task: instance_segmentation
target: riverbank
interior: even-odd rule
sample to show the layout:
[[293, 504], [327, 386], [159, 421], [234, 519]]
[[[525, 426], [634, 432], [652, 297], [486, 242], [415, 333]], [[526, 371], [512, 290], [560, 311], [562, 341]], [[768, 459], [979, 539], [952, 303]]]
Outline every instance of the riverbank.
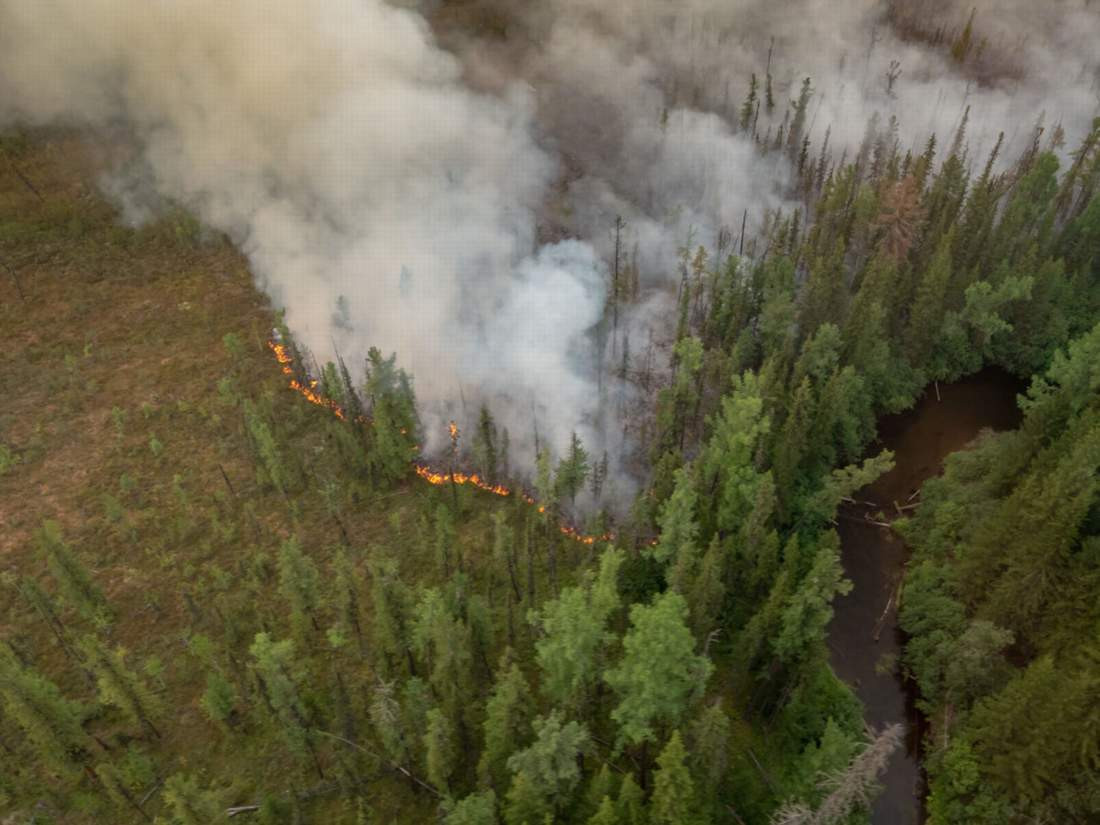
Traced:
[[845, 573], [853, 583], [852, 592], [836, 601], [829, 631], [830, 662], [837, 675], [851, 686], [864, 705], [866, 722], [877, 729], [894, 722], [905, 721], [907, 728], [904, 752], [895, 753], [882, 780], [883, 788], [872, 809], [873, 825], [917, 825], [922, 819], [923, 782], [920, 761], [921, 719], [914, 707], [912, 686], [901, 678], [899, 663], [903, 640], [897, 625], [898, 599], [909, 549], [884, 523], [918, 505], [920, 484], [941, 472], [945, 457], [969, 444], [984, 429], [1002, 430], [1015, 428], [1021, 420], [1015, 397], [1025, 386], [1015, 377], [996, 369], [987, 369], [952, 384], [929, 387], [911, 410], [879, 420], [879, 440], [872, 452], [887, 448], [895, 453], [895, 468], [855, 495], [856, 503], [843, 506], [838, 523]]

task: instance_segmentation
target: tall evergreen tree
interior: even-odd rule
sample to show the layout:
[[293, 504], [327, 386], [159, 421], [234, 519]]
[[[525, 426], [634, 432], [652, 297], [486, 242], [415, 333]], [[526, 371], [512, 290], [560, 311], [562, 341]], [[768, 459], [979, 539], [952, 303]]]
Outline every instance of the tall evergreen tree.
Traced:
[[619, 598], [615, 582], [623, 557], [621, 552], [610, 549], [603, 554], [599, 577], [590, 576], [582, 586], [565, 588], [558, 598], [544, 604], [540, 611], [529, 613], [529, 620], [542, 634], [535, 645], [535, 658], [542, 672], [541, 689], [546, 696], [559, 706], [580, 712], [585, 706], [585, 701], [600, 672], [602, 652], [609, 641], [607, 626], [611, 614], [618, 608]]
[[90, 669], [96, 677], [100, 697], [105, 703], [117, 707], [135, 725], [139, 725], [150, 732], [155, 738], [160, 738], [160, 732], [151, 719], [161, 713], [160, 701], [142, 679], [129, 669], [124, 660], [125, 652], [121, 649], [114, 651], [107, 649], [96, 637], [88, 636], [80, 641], [80, 647]]
[[651, 824], [656, 825], [686, 825], [702, 822], [698, 814], [695, 787], [686, 764], [686, 754], [679, 731], [674, 731], [658, 758], [658, 769], [654, 775], [654, 788], [649, 810]]
[[21, 665], [11, 648], [5, 643], [0, 643], [0, 701], [6, 715], [17, 724], [34, 748], [36, 758], [44, 768], [69, 778], [79, 775], [83, 757], [90, 749], [90, 738], [85, 732], [82, 725], [83, 710], [79, 704], [66, 698], [53, 682], [31, 669]]
[[687, 625], [687, 604], [679, 593], [669, 591], [655, 598], [651, 604], [634, 604], [630, 612], [631, 627], [623, 638], [623, 659], [605, 672], [604, 678], [621, 698], [611, 715], [618, 726], [618, 743], [632, 745], [658, 738], [658, 729], [677, 724], [692, 701], [700, 695], [713, 669], [711, 662], [705, 657], [694, 653], [694, 640]]
[[308, 637], [311, 628], [315, 631], [319, 631], [318, 613], [321, 601], [320, 578], [316, 565], [308, 556], [304, 554], [297, 539], [292, 537], [282, 543], [278, 556], [279, 591], [286, 603], [290, 608], [291, 625], [297, 639], [304, 643]]
[[499, 788], [504, 788], [506, 760], [525, 741], [531, 715], [532, 701], [527, 681], [517, 663], [513, 661], [509, 651], [502, 658], [496, 682], [486, 705], [484, 728], [484, 746], [479, 764], [479, 773], [483, 781]]

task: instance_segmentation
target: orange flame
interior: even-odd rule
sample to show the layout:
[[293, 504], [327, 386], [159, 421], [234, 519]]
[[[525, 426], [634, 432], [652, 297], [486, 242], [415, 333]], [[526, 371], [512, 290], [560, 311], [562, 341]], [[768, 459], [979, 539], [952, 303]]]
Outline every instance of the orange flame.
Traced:
[[[289, 384], [290, 388], [298, 393], [312, 404], [328, 409], [339, 419], [344, 420], [346, 415], [343, 410], [335, 401], [324, 397], [317, 392], [318, 380], [309, 380], [309, 386], [305, 386], [295, 378], [292, 378]], [[290, 376], [294, 376], [294, 371], [291, 365], [292, 359], [284, 345], [269, 340], [268, 345], [274, 352], [284, 374]]]
[[[305, 386], [294, 377], [293, 360], [284, 344], [268, 341], [268, 346], [274, 353], [284, 375], [292, 376], [289, 387], [312, 404], [329, 410], [341, 420], [346, 418], [344, 411], [334, 400], [325, 397], [316, 392], [317, 380], [310, 380], [309, 386]], [[468, 485], [501, 497], [513, 496], [513, 491], [503, 485], [490, 483], [475, 473], [468, 474], [457, 471], [442, 473], [424, 464], [414, 462], [415, 473], [430, 484], [438, 486], [447, 484]], [[615, 540], [614, 534], [609, 532], [601, 535], [587, 535], [568, 525], [559, 525], [559, 531], [568, 538], [587, 545], [593, 545], [598, 542]], [[545, 505], [537, 504], [536, 500], [520, 490], [517, 494], [528, 504], [537, 507], [537, 511], [543, 515], [546, 511]], [[452, 443], [457, 443], [459, 432], [456, 422], [452, 420], [447, 424]], [[359, 422], [366, 421], [360, 417]]]
[[491, 484], [476, 474], [466, 474], [461, 472], [447, 473], [441, 473], [423, 464], [414, 464], [416, 474], [433, 485], [442, 485], [452, 482], [459, 485], [469, 485], [493, 494], [504, 497], [512, 495], [512, 491], [505, 486]]

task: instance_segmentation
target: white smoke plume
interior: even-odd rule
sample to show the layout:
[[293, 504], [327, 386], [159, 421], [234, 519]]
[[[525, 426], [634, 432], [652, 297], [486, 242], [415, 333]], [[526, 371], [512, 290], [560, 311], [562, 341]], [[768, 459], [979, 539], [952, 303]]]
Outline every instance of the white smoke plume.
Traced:
[[[398, 353], [400, 363], [411, 371], [425, 409], [431, 411], [464, 397], [488, 399], [516, 436], [530, 430], [534, 415], [548, 444], [564, 447], [574, 426], [596, 443], [584, 338], [603, 308], [602, 264], [588, 247], [573, 241], [535, 251], [535, 214], [556, 163], [533, 142], [531, 93], [518, 85], [491, 96], [466, 89], [456, 60], [435, 46], [423, 16], [373, 0], [264, 0], [149, 2], [142, 0], [50, 0], [0, 3], [0, 120], [123, 129], [140, 143], [140, 164], [111, 181], [114, 190], [130, 192], [134, 182], [196, 210], [204, 222], [229, 234], [249, 257], [257, 279], [285, 311], [289, 328], [321, 359], [338, 349], [349, 363], [360, 363], [369, 345]], [[442, 438], [441, 426], [429, 426], [429, 438]]]

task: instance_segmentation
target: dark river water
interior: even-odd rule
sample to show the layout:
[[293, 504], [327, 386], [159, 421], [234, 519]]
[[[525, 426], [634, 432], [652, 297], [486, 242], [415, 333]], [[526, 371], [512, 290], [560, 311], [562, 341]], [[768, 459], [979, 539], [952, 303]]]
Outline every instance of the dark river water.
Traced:
[[878, 449], [889, 449], [895, 452], [895, 468], [854, 496], [860, 503], [843, 506], [838, 528], [842, 544], [842, 558], [847, 577], [854, 583], [852, 592], [834, 602], [835, 614], [829, 629], [830, 662], [837, 675], [851, 685], [865, 706], [865, 720], [877, 729], [898, 721], [907, 725], [905, 749], [894, 754], [882, 781], [883, 790], [872, 808], [873, 825], [916, 825], [923, 821], [923, 777], [919, 761], [923, 719], [915, 710], [913, 687], [901, 678], [898, 665], [903, 639], [897, 624], [897, 600], [909, 550], [891, 530], [865, 521], [879, 511], [894, 518], [898, 509], [920, 501], [913, 495], [925, 480], [941, 473], [944, 458], [965, 446], [984, 429], [1015, 429], [1020, 419], [1015, 396], [1024, 389], [1019, 379], [991, 368], [949, 385], [931, 386], [911, 410], [880, 420]]

